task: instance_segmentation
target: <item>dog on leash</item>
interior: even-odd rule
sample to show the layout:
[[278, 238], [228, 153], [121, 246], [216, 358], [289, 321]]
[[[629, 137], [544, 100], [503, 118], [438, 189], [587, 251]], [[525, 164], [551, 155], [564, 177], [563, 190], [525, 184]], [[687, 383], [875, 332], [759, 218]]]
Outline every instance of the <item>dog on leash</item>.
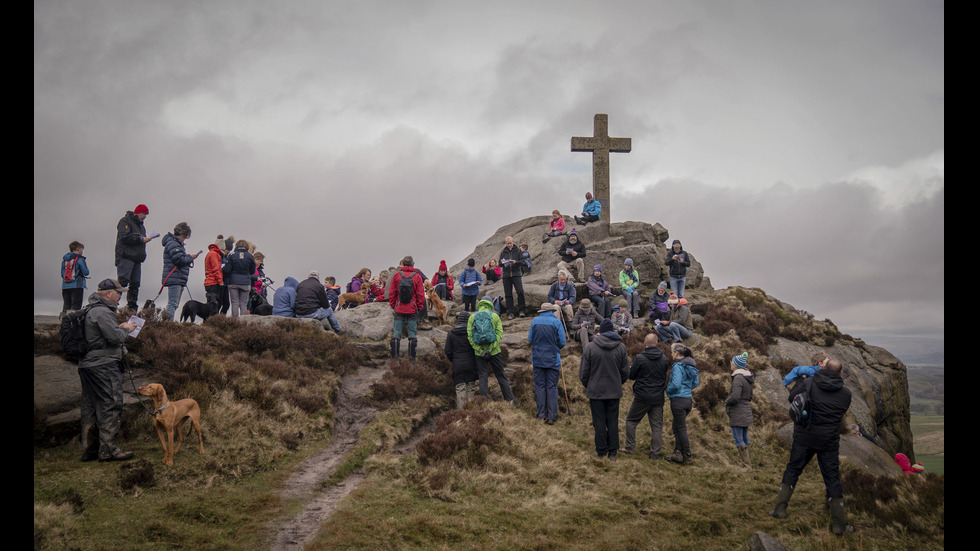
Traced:
[[[190, 398], [169, 402], [164, 387], [156, 382], [137, 389], [140, 395], [151, 397], [155, 405], [154, 424], [164, 450], [164, 465], [173, 466], [173, 459], [180, 447], [185, 437], [182, 430], [185, 421], [190, 418], [193, 428], [197, 431], [200, 447], [200, 453], [204, 454], [203, 440], [200, 427], [200, 409], [196, 401]], [[176, 447], [174, 445], [174, 435], [176, 431], [178, 439]]]
[[[347, 307], [354, 307], [365, 303], [369, 289], [369, 285], [363, 284], [358, 292], [345, 293], [341, 294], [338, 299], [338, 309], [340, 309]], [[352, 304], [354, 306], [348, 306]]]
[[438, 320], [440, 325], [446, 325], [447, 308], [435, 289], [428, 281], [425, 282], [426, 296], [426, 305], [427, 309], [435, 309], [436, 311]]
[[184, 305], [181, 312], [180, 321], [183, 322], [189, 319], [193, 324], [198, 316], [204, 321], [208, 318], [218, 313], [220, 306], [216, 301], [211, 301], [204, 303], [193, 300], [189, 300]]

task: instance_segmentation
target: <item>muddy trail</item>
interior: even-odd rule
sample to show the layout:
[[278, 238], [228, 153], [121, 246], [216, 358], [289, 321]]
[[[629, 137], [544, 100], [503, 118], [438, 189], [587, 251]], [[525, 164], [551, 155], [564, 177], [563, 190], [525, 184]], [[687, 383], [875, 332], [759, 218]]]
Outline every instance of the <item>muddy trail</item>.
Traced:
[[378, 412], [363, 400], [372, 384], [380, 380], [386, 370], [384, 367], [362, 366], [356, 373], [344, 379], [335, 405], [335, 423], [333, 437], [329, 445], [305, 460], [285, 483], [281, 494], [285, 499], [304, 498], [309, 500], [303, 510], [294, 518], [288, 520], [277, 528], [271, 549], [275, 551], [302, 549], [317, 533], [321, 525], [335, 510], [339, 502], [353, 490], [363, 478], [363, 474], [354, 473], [342, 482], [324, 489], [321, 484], [330, 477], [343, 460], [348, 451], [356, 444], [363, 428], [372, 421]]

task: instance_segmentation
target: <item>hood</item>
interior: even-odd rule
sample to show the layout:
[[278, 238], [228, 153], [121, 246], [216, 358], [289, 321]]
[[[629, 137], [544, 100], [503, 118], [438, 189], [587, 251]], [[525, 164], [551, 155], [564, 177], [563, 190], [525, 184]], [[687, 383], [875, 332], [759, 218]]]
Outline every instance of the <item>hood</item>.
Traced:
[[490, 300], [486, 299], [481, 299], [477, 306], [477, 311], [493, 311], [493, 304]]
[[161, 243], [164, 247], [165, 246], [170, 242], [175, 241], [176, 237], [170, 232], [169, 232], [162, 238]]
[[285, 287], [290, 287], [295, 289], [298, 285], [298, 280], [292, 277], [287, 277], [284, 282]]
[[622, 338], [616, 333], [613, 332], [609, 333], [601, 333], [592, 341], [605, 350], [611, 350], [616, 348], [622, 344]]
[[819, 369], [813, 376], [813, 384], [817, 385], [823, 392], [836, 392], [842, 389], [844, 385], [842, 376], [827, 369]]
[[733, 379], [737, 375], [741, 375], [745, 377], [747, 381], [750, 385], [754, 385], [754, 375], [749, 371], [745, 369], [736, 369], [732, 374]]
[[652, 360], [657, 360], [663, 356], [663, 354], [659, 347], [650, 347], [645, 349], [640, 353], [644, 356]]
[[459, 323], [449, 332], [460, 337], [466, 338], [468, 334], [467, 323], [466, 321]]
[[221, 254], [221, 249], [215, 244], [213, 243], [208, 246], [209, 251], [213, 251], [218, 253]]
[[71, 260], [75, 257], [82, 257], [76, 253], [72, 252], [67, 252], [63, 257], [63, 261], [67, 261], [66, 262]]
[[683, 363], [691, 367], [695, 367], [696, 369], [696, 363], [693, 357], [686, 357], [681, 360], [674, 363]]
[[117, 306], [112, 304], [103, 298], [98, 292], [95, 292], [90, 295], [88, 302], [89, 305], [104, 305], [114, 311], [117, 309]]

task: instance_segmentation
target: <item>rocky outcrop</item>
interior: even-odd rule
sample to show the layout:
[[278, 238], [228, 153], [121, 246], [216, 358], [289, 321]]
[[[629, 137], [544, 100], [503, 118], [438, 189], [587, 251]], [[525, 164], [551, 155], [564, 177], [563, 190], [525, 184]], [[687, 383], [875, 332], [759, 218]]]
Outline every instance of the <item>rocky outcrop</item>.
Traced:
[[[815, 352], [822, 351], [840, 360], [845, 367], [843, 375], [846, 387], [852, 391], [852, 402], [844, 423], [859, 425], [863, 431], [877, 438], [879, 446], [892, 454], [902, 452], [914, 459], [912, 435], [910, 425], [909, 391], [905, 364], [886, 350], [857, 340], [852, 343], [838, 341], [829, 347], [820, 347], [807, 343], [778, 338], [776, 343], [769, 348], [770, 359], [772, 363], [788, 360], [800, 365], [809, 363], [809, 359]], [[766, 392], [773, 396], [771, 404], [787, 404], [787, 392], [780, 383], [777, 388], [767, 387]]]
[[[669, 233], [662, 225], [631, 221], [611, 224], [595, 223], [580, 227], [566, 217], [566, 230], [576, 228], [580, 239], [586, 246], [585, 267], [589, 274], [595, 264], [602, 264], [605, 276], [615, 290], [619, 290], [618, 275], [626, 258], [632, 258], [641, 279], [640, 295], [645, 299], [660, 281], [668, 279], [665, 263]], [[560, 261], [558, 250], [565, 240], [564, 236], [552, 238], [546, 243], [542, 243], [542, 236], [548, 229], [550, 216], [536, 216], [501, 227], [497, 232], [451, 268], [450, 272], [456, 276], [465, 268], [467, 259], [474, 258], [478, 269], [491, 259], [498, 259], [507, 236], [512, 236], [516, 244], [527, 243], [534, 263], [533, 270], [522, 279], [528, 307], [535, 309], [546, 299], [549, 287], [556, 280], [557, 266]], [[703, 288], [711, 289], [700, 263], [691, 255], [691, 266], [688, 270], [687, 289]], [[502, 282], [490, 285], [484, 285], [480, 295], [502, 296]], [[580, 284], [577, 288], [580, 297], [584, 297], [585, 286]]]

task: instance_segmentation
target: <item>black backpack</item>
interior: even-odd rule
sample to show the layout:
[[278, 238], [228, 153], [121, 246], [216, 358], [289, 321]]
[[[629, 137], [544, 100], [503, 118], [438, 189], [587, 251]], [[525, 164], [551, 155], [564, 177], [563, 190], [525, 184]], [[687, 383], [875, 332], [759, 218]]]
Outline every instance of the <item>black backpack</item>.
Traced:
[[799, 383], [804, 385], [804, 389], [792, 397], [790, 403], [789, 414], [794, 423], [804, 428], [808, 426], [809, 418], [809, 392], [812, 379], [807, 379]]
[[415, 297], [413, 279], [417, 273], [413, 271], [410, 274], [403, 271], [398, 287], [398, 292], [399, 302], [403, 304], [413, 304]]
[[105, 306], [100, 304], [90, 304], [79, 310], [72, 311], [63, 316], [60, 327], [60, 337], [62, 349], [68, 360], [78, 362], [89, 350], [85, 332], [85, 319], [90, 309], [97, 306]]

